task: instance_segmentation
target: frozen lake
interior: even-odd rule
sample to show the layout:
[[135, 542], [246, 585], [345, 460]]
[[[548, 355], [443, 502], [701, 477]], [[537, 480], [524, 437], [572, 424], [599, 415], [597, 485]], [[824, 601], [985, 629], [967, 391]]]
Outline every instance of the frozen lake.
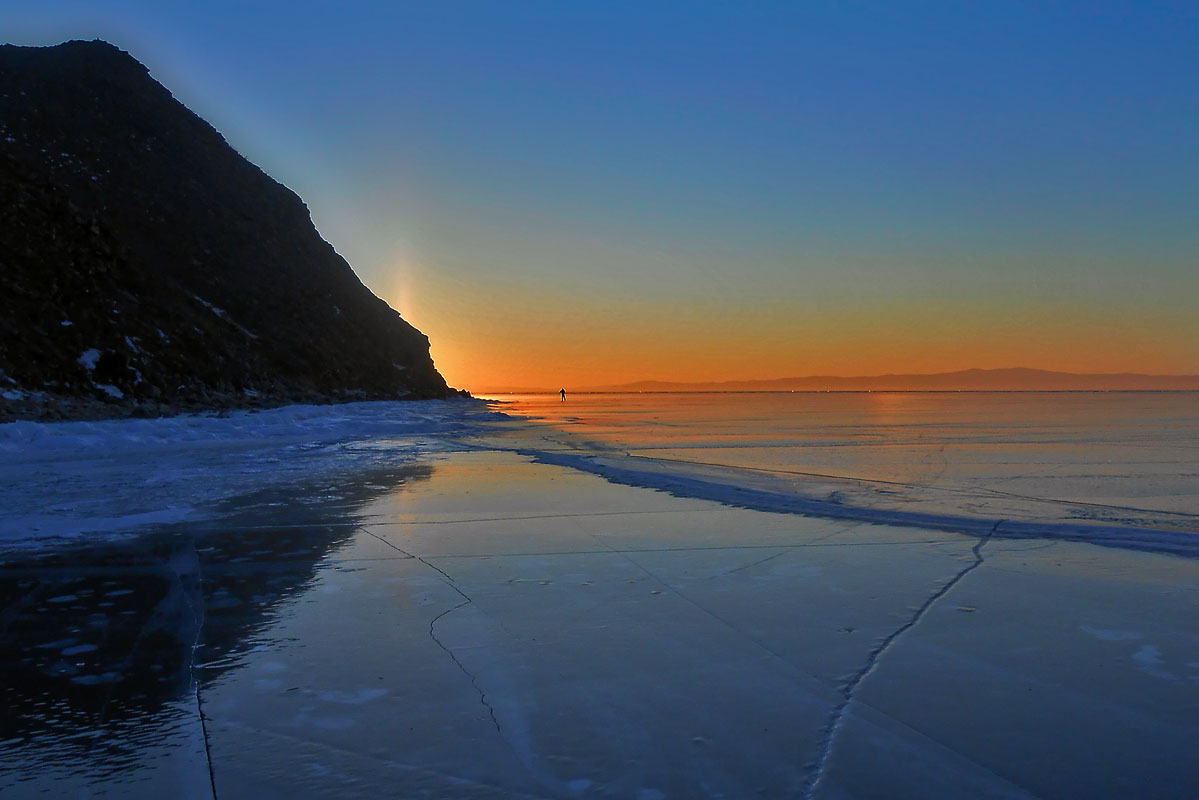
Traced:
[[548, 423], [528, 442], [526, 452], [554, 462], [594, 471], [613, 480], [759, 508], [977, 532], [998, 527], [998, 535], [1066, 538], [1167, 551], [1199, 552], [1199, 487], [1199, 394], [1187, 392], [1020, 392], [1006, 393], [912, 392], [772, 393], [575, 394], [564, 404], [554, 395], [501, 396], [504, 408]]
[[[1197, 509], [1195, 397], [1071, 395], [981, 408], [934, 396], [902, 397], [877, 410], [874, 397], [745, 400], [727, 408], [657, 396], [617, 403], [609, 396], [522, 399], [504, 409], [542, 417], [540, 423], [497, 417], [478, 404], [382, 404], [215, 419], [30, 427], [7, 431], [5, 541], [0, 572], [5, 714], [0, 732], [0, 794], [9, 797], [1066, 797], [1196, 797], [1199, 785], [1192, 747], [1199, 738], [1199, 564], [1187, 544]], [[1043, 525], [1046, 537], [1006, 536], [996, 521]], [[145, 514], [150, 525], [123, 520], [122, 510]]]

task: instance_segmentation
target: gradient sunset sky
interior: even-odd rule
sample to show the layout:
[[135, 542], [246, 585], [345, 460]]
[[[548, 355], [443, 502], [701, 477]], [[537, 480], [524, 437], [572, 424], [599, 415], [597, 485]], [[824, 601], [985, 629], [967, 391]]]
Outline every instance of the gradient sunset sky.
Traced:
[[476, 390], [593, 385], [638, 380], [728, 380], [816, 374], [849, 375], [1020, 366], [1076, 371], [1199, 372], [1199, 9], [1194, 3], [1021, 3], [285, 2], [9, 2], [0, 35], [16, 45], [102, 37], [127, 50], [246, 156], [305, 198], [318, 228], [372, 289], [432, 338], [434, 360], [451, 384]]

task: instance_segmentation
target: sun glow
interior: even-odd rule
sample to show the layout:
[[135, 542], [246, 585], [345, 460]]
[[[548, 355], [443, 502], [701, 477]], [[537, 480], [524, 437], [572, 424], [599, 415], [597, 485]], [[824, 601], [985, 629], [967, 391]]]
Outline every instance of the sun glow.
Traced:
[[380, 287], [382, 298], [406, 320], [412, 323], [414, 316], [420, 316], [414, 304], [417, 293], [415, 285], [419, 271], [414, 261], [406, 254], [396, 257], [382, 273], [384, 277], [384, 285]]
[[393, 296], [410, 312], [404, 316], [430, 336], [435, 363], [452, 385], [482, 392], [614, 384], [641, 380], [714, 381], [817, 375], [849, 376], [894, 373], [929, 373], [975, 368], [991, 369], [1018, 366], [1076, 372], [1182, 373], [1199, 347], [1199, 340], [1170, 337], [1167, 332], [1186, 327], [1186, 321], [1163, 311], [1150, 315], [1133, 310], [984, 300], [851, 303], [828, 307], [801, 299], [782, 299], [752, 307], [706, 303], [672, 303], [648, 297], [619, 296], [485, 282], [470, 284], [446, 279], [404, 262], [407, 273], [394, 279]]

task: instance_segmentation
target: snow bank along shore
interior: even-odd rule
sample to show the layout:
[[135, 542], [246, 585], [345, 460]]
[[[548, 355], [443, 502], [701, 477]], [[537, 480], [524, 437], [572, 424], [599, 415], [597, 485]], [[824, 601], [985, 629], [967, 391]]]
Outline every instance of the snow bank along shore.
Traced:
[[19, 421], [0, 425], [0, 484], [3, 488], [0, 510], [0, 546], [43, 546], [91, 535], [125, 532], [140, 526], [200, 519], [219, 500], [270, 486], [404, 463], [424, 454], [455, 446], [447, 437], [477, 428], [477, 420], [490, 414], [481, 402], [458, 399], [398, 402], [368, 402], [321, 406], [297, 405], [262, 411], [236, 411], [213, 415], [186, 415], [154, 419], [122, 419], [51, 423]]

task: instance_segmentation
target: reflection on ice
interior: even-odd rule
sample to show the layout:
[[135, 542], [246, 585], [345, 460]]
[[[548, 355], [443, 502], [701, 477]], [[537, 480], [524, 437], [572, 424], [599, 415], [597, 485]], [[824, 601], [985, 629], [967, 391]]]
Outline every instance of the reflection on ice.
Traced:
[[362, 483], [338, 487], [319, 504], [296, 507], [295, 498], [312, 496], [317, 488], [262, 491], [227, 502], [220, 524], [172, 526], [123, 541], [35, 554], [10, 553], [0, 564], [0, 600], [5, 626], [0, 641], [5, 715], [0, 720], [0, 787], [11, 789], [32, 779], [39, 789], [101, 782], [148, 763], [147, 749], [168, 753], [198, 741], [195, 682], [209, 683], [234, 666], [274, 618], [278, 608], [311, 586], [320, 563], [354, 536], [356, 508], [384, 491], [429, 477], [427, 465], [367, 475]]

